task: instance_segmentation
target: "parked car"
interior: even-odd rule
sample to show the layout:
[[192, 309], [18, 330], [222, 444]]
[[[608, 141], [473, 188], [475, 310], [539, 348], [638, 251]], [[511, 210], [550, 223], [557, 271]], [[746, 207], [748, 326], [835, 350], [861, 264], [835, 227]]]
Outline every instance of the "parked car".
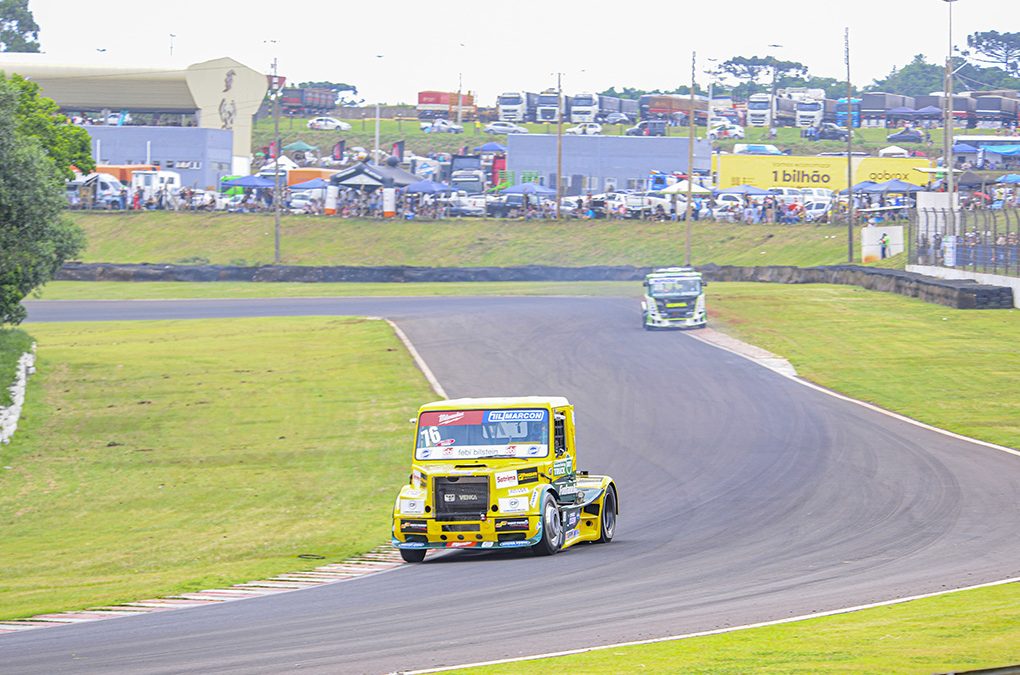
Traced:
[[630, 118], [627, 114], [620, 112], [614, 112], [608, 114], [605, 119], [605, 124], [624, 124], [632, 122]]
[[307, 128], [314, 130], [350, 131], [352, 127], [347, 122], [330, 117], [317, 117], [308, 121]]
[[810, 201], [804, 204], [805, 219], [809, 222], [816, 222], [824, 220], [827, 216], [832, 206], [832, 199], [819, 199], [821, 200]]
[[634, 126], [625, 131], [625, 135], [632, 136], [665, 136], [667, 124], [665, 120], [644, 120], [639, 122]]
[[710, 127], [708, 134], [708, 139], [713, 140], [728, 138], [742, 140], [745, 136], [743, 127], [728, 122], [724, 122]]
[[490, 134], [525, 134], [530, 133], [528, 129], [513, 122], [507, 121], [493, 121], [485, 126], [484, 131]]
[[575, 135], [602, 135], [602, 125], [594, 122], [584, 122], [564, 130], [564, 134]]
[[451, 133], [458, 134], [463, 133], [464, 130], [462, 125], [451, 122], [445, 119], [437, 119], [430, 122], [422, 122], [420, 126], [422, 130], [427, 133]]
[[887, 142], [896, 143], [910, 142], [911, 143], [919, 143], [923, 142], [923, 136], [922, 132], [916, 129], [904, 129], [902, 130], [887, 136]]
[[830, 122], [826, 122], [820, 126], [815, 137], [818, 140], [827, 140], [848, 141], [847, 129]]
[[482, 217], [486, 215], [486, 208], [464, 197], [453, 197], [448, 202], [447, 215], [451, 217]]

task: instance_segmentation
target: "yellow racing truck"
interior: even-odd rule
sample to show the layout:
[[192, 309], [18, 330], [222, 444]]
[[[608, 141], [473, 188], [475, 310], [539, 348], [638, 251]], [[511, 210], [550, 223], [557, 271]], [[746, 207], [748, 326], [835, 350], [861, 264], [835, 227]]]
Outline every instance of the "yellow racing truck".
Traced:
[[550, 555], [581, 542], [610, 542], [615, 534], [618, 511], [617, 487], [611, 477], [590, 475], [577, 469], [573, 406], [563, 397], [537, 396], [498, 398], [468, 398], [433, 402], [422, 406], [414, 422], [416, 426], [412, 463], [408, 483], [402, 487], [394, 505], [392, 542], [406, 562], [423, 562], [428, 549], [500, 549], [529, 547], [538, 555]]
[[706, 325], [707, 319], [704, 290], [707, 283], [702, 278], [702, 274], [691, 267], [673, 267], [657, 269], [647, 275], [643, 283], [645, 290], [642, 306], [642, 324], [647, 331], [659, 328], [700, 328]]

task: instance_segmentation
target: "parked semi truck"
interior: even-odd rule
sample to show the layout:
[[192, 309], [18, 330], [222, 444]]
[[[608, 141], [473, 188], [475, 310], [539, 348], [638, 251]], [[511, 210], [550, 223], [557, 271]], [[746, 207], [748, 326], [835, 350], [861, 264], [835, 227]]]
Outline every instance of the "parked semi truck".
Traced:
[[419, 119], [423, 120], [436, 119], [445, 119], [453, 121], [462, 120], [472, 120], [476, 118], [477, 113], [473, 94], [468, 93], [429, 91], [420, 91], [418, 95], [417, 114]]
[[590, 93], [583, 93], [572, 96], [570, 111], [570, 122], [577, 124], [587, 122], [600, 122], [605, 120], [610, 114], [622, 112], [622, 99], [617, 97]]
[[526, 122], [535, 122], [537, 118], [538, 94], [530, 92], [506, 92], [497, 97], [498, 120], [521, 123]]
[[790, 126], [795, 125], [797, 103], [795, 99], [782, 96], [773, 96], [769, 94], [760, 93], [750, 95], [747, 105], [747, 125], [755, 127]]
[[835, 121], [835, 114], [836, 102], [832, 99], [823, 98], [821, 99], [805, 99], [796, 102], [796, 126], [801, 128], [812, 127], [816, 128], [821, 127], [823, 123]]
[[562, 108], [564, 120], [570, 120], [570, 98], [562, 96], [557, 90], [552, 89], [544, 91], [538, 95], [537, 112], [537, 121], [555, 123], [560, 121], [560, 111]]

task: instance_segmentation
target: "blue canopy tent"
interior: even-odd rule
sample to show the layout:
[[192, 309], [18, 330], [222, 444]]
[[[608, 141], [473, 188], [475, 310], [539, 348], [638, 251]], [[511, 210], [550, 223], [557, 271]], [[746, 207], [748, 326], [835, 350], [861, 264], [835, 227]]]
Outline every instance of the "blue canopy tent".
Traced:
[[321, 178], [314, 178], [307, 181], [289, 186], [291, 190], [304, 190], [325, 189], [330, 185], [329, 182]]
[[221, 182], [221, 186], [228, 187], [255, 188], [271, 188], [275, 186], [275, 182], [270, 179], [255, 175], [241, 177], [236, 179]]
[[875, 184], [872, 188], [863, 190], [866, 192], [877, 192], [884, 193], [888, 192], [899, 193], [914, 193], [922, 191], [926, 188], [897, 179], [893, 179], [885, 182]]
[[474, 148], [474, 152], [507, 152], [507, 147], [499, 143], [491, 141]]
[[556, 196], [556, 189], [545, 187], [538, 184], [529, 182], [512, 186], [504, 189], [500, 192], [504, 194], [516, 194], [546, 196]]
[[914, 109], [909, 107], [897, 107], [891, 109], [886, 112], [886, 116], [909, 117], [914, 117], [918, 112]]
[[449, 185], [429, 180], [422, 180], [406, 186], [405, 190], [407, 193], [428, 194], [450, 193], [454, 191]]
[[915, 111], [915, 116], [926, 117], [938, 117], [943, 115], [943, 111], [939, 108], [934, 106], [925, 106]]
[[994, 153], [1003, 156], [1020, 156], [1020, 145], [1004, 145], [1000, 146], [989, 146], [985, 147], [986, 152]]
[[1016, 184], [1020, 184], [1020, 174], [1007, 174], [1002, 176], [996, 181], [997, 183]]
[[[878, 183], [868, 180], [857, 183], [853, 187], [853, 192], [864, 192]], [[844, 189], [839, 192], [839, 194], [847, 194], [849, 190]]]
[[718, 190], [716, 194], [735, 194], [745, 196], [767, 196], [772, 194], [767, 190], [748, 185], [740, 185], [734, 187]]
[[958, 143], [953, 146], [953, 152], [957, 154], [971, 154], [976, 153], [980, 150], [976, 147], [965, 143]]

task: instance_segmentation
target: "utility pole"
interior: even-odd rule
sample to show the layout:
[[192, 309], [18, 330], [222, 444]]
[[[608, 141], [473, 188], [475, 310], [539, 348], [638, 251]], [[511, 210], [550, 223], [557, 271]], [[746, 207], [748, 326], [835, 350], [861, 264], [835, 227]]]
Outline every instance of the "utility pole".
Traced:
[[953, 141], [954, 124], [953, 113], [953, 69], [952, 60], [953, 44], [952, 21], [952, 4], [956, 0], [945, 0], [948, 5], [948, 24], [949, 40], [945, 74], [945, 117], [944, 140], [944, 162], [946, 170], [945, 183], [949, 201], [949, 231], [956, 236], [956, 220], [954, 194], [955, 189]]
[[847, 247], [848, 263], [854, 263], [854, 207], [852, 154], [853, 142], [852, 88], [850, 64], [849, 28], [846, 26], [844, 40], [844, 57], [846, 68], [847, 85], [846, 96], [846, 105], [847, 157], [848, 204], [847, 217]]
[[564, 111], [562, 89], [562, 73], [557, 72], [557, 79], [558, 108], [557, 121], [557, 156], [556, 185], [556, 219], [560, 221], [561, 215], [562, 187], [562, 153], [563, 131], [563, 117]]
[[457, 105], [457, 116], [456, 120], [457, 124], [462, 124], [462, 72], [458, 72], [458, 82]]
[[281, 144], [279, 120], [279, 102], [280, 88], [277, 69], [277, 60], [275, 56], [272, 64], [273, 72], [273, 109], [274, 129], [275, 155], [274, 160], [275, 164], [274, 179], [274, 220], [275, 224], [274, 233], [274, 264], [281, 264], [281, 214], [280, 203], [281, 197], [280, 174], [282, 149]]
[[692, 208], [693, 172], [695, 133], [695, 98], [694, 94], [696, 75], [696, 52], [692, 50], [691, 79], [688, 116], [689, 120], [687, 180], [687, 199], [685, 217], [685, 266], [690, 266], [691, 262]]
[[170, 32], [169, 36], [170, 40], [169, 47], [169, 54], [171, 58], [173, 57], [174, 45], [174, 40], [176, 37], [176, 35]]

